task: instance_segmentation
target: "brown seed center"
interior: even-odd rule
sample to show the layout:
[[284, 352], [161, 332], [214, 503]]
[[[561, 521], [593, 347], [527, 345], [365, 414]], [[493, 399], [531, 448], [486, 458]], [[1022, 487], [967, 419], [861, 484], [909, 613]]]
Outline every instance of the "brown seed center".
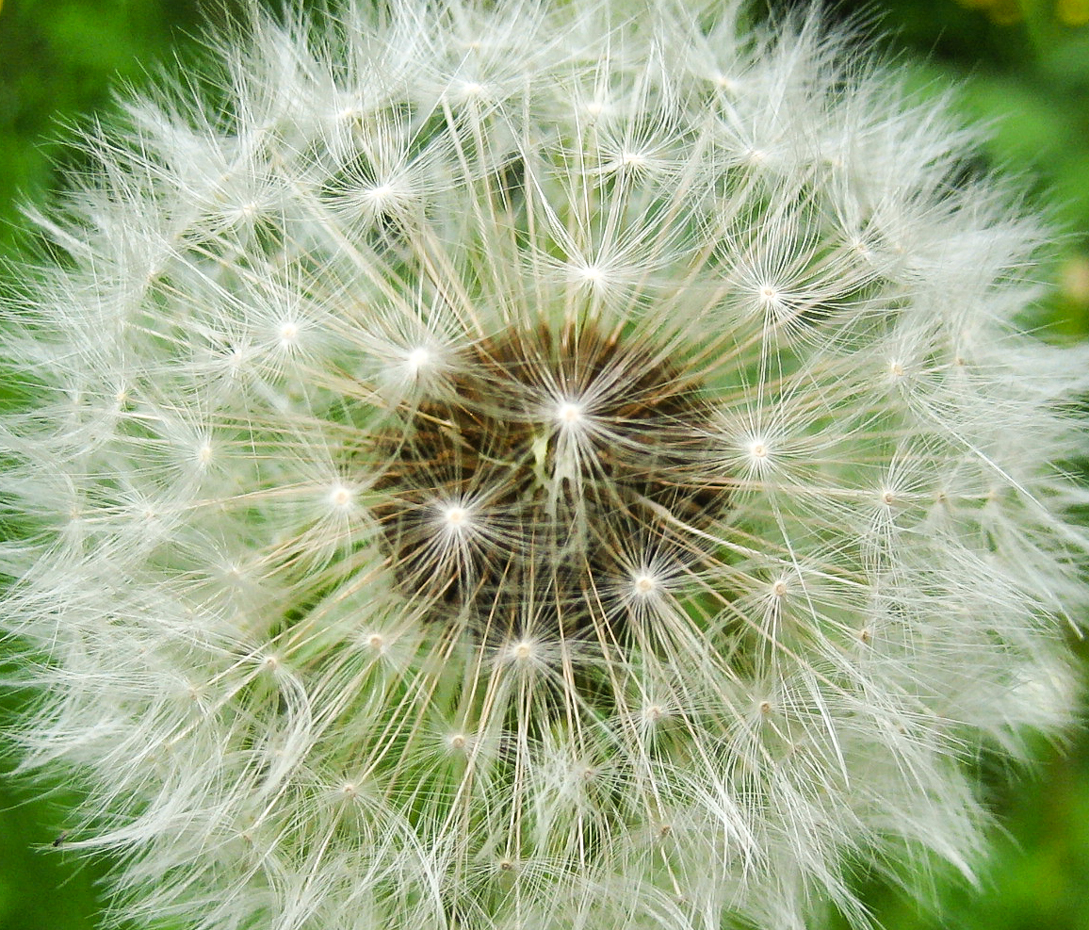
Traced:
[[395, 420], [375, 441], [374, 461], [384, 463], [375, 487], [383, 497], [374, 507], [398, 586], [406, 596], [429, 598], [429, 618], [468, 621], [473, 627], [501, 634], [547, 631], [573, 635], [601, 630], [602, 619], [620, 615], [608, 606], [628, 591], [645, 597], [657, 587], [647, 564], [679, 569], [705, 558], [705, 545], [681, 525], [705, 528], [726, 505], [723, 486], [707, 479], [712, 417], [698, 385], [684, 379], [664, 355], [637, 341], [628, 344], [588, 326], [580, 330], [512, 332], [476, 344], [451, 366], [447, 379], [425, 399], [403, 404]]

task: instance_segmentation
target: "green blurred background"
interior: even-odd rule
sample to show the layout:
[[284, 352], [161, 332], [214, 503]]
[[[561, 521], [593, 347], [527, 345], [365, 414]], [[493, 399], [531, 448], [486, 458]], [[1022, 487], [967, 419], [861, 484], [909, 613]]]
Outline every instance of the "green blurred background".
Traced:
[[[878, 0], [860, 11], [890, 34], [886, 47], [921, 60], [920, 85], [958, 82], [964, 111], [993, 126], [992, 161], [1026, 173], [1026, 196], [1050, 209], [1069, 233], [1060, 244], [1060, 260], [1047, 272], [1056, 284], [1041, 322], [1057, 340], [1089, 337], [1089, 0]], [[19, 243], [17, 202], [46, 203], [75, 157], [63, 144], [69, 126], [110, 107], [110, 88], [124, 82], [139, 86], [178, 50], [182, 61], [193, 61], [194, 38], [204, 21], [221, 22], [238, 0], [0, 0], [0, 255], [13, 253]], [[877, 886], [866, 891], [878, 919], [890, 930], [1089, 930], [1089, 725], [1084, 725], [1062, 749], [1040, 745], [1041, 768], [1029, 774], [997, 771], [989, 779], [988, 795], [1003, 827], [994, 831], [991, 856], [981, 874], [981, 889], [969, 889], [952, 877], [935, 877], [934, 902], [925, 906]], [[65, 790], [60, 785], [50, 792], [14, 781], [0, 762], [0, 930], [89, 930], [99, 924], [103, 863], [88, 863], [51, 846], [64, 829]], [[16, 713], [19, 695], [0, 696], [0, 722]], [[851, 18], [860, 10], [843, 1], [833, 7], [833, 16]], [[1089, 671], [1089, 647], [1077, 645]]]

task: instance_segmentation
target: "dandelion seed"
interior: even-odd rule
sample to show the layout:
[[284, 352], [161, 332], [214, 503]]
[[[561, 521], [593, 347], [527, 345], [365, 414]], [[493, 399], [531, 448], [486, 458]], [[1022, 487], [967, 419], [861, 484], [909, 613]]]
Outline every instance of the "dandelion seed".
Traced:
[[338, 0], [309, 15], [301, 2], [222, 39], [216, 101], [193, 99], [195, 80], [130, 103], [113, 130], [86, 139], [91, 171], [60, 218], [40, 220], [62, 261], [27, 270], [19, 295], [4, 302], [0, 357], [21, 397], [0, 410], [0, 499], [14, 537], [0, 544], [0, 635], [26, 652], [19, 684], [43, 695], [16, 730], [25, 772], [58, 767], [85, 797], [69, 817], [81, 848], [114, 852], [116, 918], [127, 925], [292, 930], [614, 930], [808, 927], [827, 903], [867, 927], [851, 877], [865, 871], [915, 888], [923, 862], [941, 858], [970, 876], [985, 818], [971, 783], [981, 746], [1019, 755], [1031, 730], [1053, 733], [1070, 721], [1075, 677], [1062, 630], [1086, 605], [1085, 536], [1068, 514], [1086, 501], [1063, 466], [1084, 451], [1085, 351], [1046, 345], [1021, 329], [1047, 229], [995, 180], [963, 181], [979, 137], [897, 73], [805, 14], [761, 28], [732, 1], [695, 10], [665, 0], [496, 3]]
[[584, 416], [582, 405], [578, 403], [570, 402], [565, 402], [560, 404], [556, 411], [556, 419], [562, 428], [569, 429], [577, 428], [582, 421]]
[[285, 348], [290, 348], [295, 346], [299, 340], [300, 330], [298, 324], [293, 321], [284, 321], [278, 328], [278, 333], [281, 345]]
[[463, 507], [457, 506], [451, 506], [442, 509], [442, 518], [445, 525], [452, 531], [459, 532], [468, 525], [468, 513]]
[[354, 497], [353, 492], [348, 488], [341, 485], [336, 485], [329, 493], [328, 498], [330, 503], [334, 508], [341, 509], [346, 509], [352, 504]]

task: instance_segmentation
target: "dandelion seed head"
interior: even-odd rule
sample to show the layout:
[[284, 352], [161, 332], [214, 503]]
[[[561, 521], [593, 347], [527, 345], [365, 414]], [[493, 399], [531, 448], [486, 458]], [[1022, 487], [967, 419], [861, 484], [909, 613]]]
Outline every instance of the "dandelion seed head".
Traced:
[[901, 75], [807, 13], [761, 27], [737, 4], [516, 3], [341, 0], [308, 14], [302, 3], [217, 39], [221, 93], [204, 102], [191, 78], [130, 102], [111, 129], [89, 133], [79, 194], [40, 230], [63, 260], [28, 269], [18, 298], [4, 298], [0, 355], [20, 394], [0, 411], [0, 499], [14, 532], [0, 547], [0, 636], [25, 650], [20, 684], [45, 695], [16, 728], [26, 771], [57, 768], [85, 797], [69, 817], [82, 846], [116, 853], [116, 917], [134, 926], [273, 927], [277, 930], [534, 930], [806, 926], [826, 903], [867, 926], [851, 877], [866, 869], [910, 888], [935, 856], [970, 874], [986, 817], [972, 788], [973, 760], [994, 750], [1021, 756], [1033, 729], [1053, 734], [1070, 721], [1076, 680], [1063, 629], [1086, 605], [1085, 538], [1068, 513], [1084, 496], [1066, 474], [1083, 448], [1087, 353], [1024, 332], [1049, 227], [994, 179], [962, 180], [981, 137]]

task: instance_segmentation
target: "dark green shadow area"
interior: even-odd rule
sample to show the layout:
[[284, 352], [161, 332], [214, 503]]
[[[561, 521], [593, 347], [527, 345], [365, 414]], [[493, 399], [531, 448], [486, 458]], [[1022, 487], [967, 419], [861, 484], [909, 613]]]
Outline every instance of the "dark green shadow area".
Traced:
[[[0, 930], [91, 930], [99, 926], [101, 906], [99, 883], [105, 871], [104, 863], [82, 861], [51, 846], [64, 833], [58, 825], [62, 822], [65, 796], [58, 789], [47, 798], [38, 790], [17, 786], [6, 779], [0, 785]], [[0, 705], [0, 717], [7, 716], [10, 707]]]

